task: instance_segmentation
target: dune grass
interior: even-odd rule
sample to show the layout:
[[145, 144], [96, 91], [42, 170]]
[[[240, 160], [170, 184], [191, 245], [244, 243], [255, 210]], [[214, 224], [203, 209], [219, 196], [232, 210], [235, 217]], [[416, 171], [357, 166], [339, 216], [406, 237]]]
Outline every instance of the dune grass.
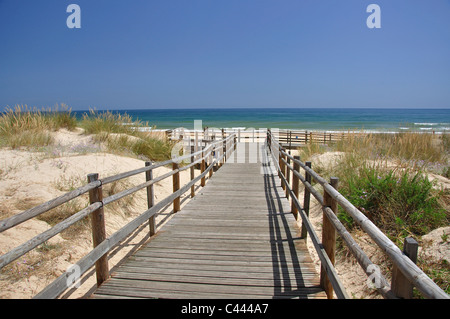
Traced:
[[68, 106], [61, 104], [59, 107], [57, 104], [54, 108], [40, 109], [35, 108], [31, 109], [26, 106], [17, 106], [13, 108], [7, 108], [0, 116], [0, 147], [9, 147], [13, 149], [25, 148], [34, 149], [52, 145], [54, 141], [53, 132], [63, 128], [73, 130], [77, 127], [83, 128], [86, 134], [92, 135], [97, 144], [105, 143], [107, 151], [117, 154], [136, 157], [153, 161], [162, 161], [170, 158], [173, 144], [165, 135], [144, 132], [139, 129], [149, 125], [138, 120], [134, 120], [127, 114], [114, 113], [110, 111], [100, 112], [90, 109], [79, 121]]
[[143, 127], [148, 127], [148, 123], [144, 123], [138, 120], [133, 121], [129, 115], [123, 114], [113, 113], [109, 111], [105, 112], [97, 112], [91, 109], [90, 112], [84, 114], [80, 126], [84, 129], [86, 134], [95, 134], [95, 139], [100, 142], [104, 142], [109, 152], [124, 155], [132, 155], [146, 160], [157, 161], [162, 161], [171, 158], [171, 151], [174, 145], [164, 134], [152, 133], [139, 130]]
[[399, 133], [395, 134], [369, 134], [365, 136], [350, 136], [349, 140], [339, 141], [336, 145], [336, 150], [348, 152], [349, 151], [365, 153], [367, 158], [374, 159], [390, 159], [395, 160], [400, 164], [405, 163], [409, 166], [421, 167], [425, 164], [436, 162], [444, 162], [448, 156], [448, 149], [444, 141], [448, 139], [447, 134], [439, 135], [435, 135], [427, 133]]
[[41, 110], [35, 109], [30, 109], [26, 106], [17, 106], [13, 109], [8, 107], [0, 116], [0, 147], [11, 147], [13, 150], [21, 147], [36, 147], [49, 145], [53, 142], [52, 131], [56, 131], [62, 128], [73, 130], [76, 126], [76, 119], [71, 112], [70, 108], [63, 104], [60, 106], [56, 105], [55, 107]]
[[102, 134], [105, 136], [112, 133], [122, 133], [131, 135], [138, 134], [138, 128], [144, 126], [144, 123], [138, 120], [134, 121], [128, 114], [124, 114], [114, 113], [110, 111], [101, 112], [91, 109], [90, 108], [89, 112], [83, 114], [82, 121], [78, 124], [84, 129], [86, 134]]

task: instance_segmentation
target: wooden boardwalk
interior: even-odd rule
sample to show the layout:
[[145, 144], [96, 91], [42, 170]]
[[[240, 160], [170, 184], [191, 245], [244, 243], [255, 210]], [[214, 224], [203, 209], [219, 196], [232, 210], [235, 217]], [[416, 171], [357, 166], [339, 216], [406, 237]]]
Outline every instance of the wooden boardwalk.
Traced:
[[[278, 176], [271, 174], [270, 165], [262, 164], [260, 158], [264, 153], [258, 144], [248, 143], [239, 143], [234, 154], [234, 160], [230, 160], [217, 171], [202, 190], [143, 246], [113, 272], [110, 278], [95, 291], [93, 298], [228, 298], [232, 299], [243, 298], [247, 299], [266, 298], [327, 298], [319, 284], [319, 278], [308, 252], [304, 240], [300, 238], [300, 230], [291, 212], [290, 205], [281, 188]], [[258, 151], [249, 155], [248, 149]]]

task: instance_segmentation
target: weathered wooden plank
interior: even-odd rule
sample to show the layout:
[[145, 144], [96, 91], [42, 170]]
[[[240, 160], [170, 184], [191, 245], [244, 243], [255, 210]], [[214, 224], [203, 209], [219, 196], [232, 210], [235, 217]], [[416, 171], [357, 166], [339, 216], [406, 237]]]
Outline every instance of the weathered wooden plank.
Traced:
[[[150, 245], [146, 246], [141, 250], [150, 250], [148, 251], [163, 249], [166, 251], [176, 251], [183, 252], [189, 249], [189, 251], [197, 251], [207, 253], [218, 253], [222, 251], [228, 252], [232, 252], [237, 254], [242, 253], [246, 253], [250, 254], [254, 252], [275, 252], [282, 249], [288, 249], [293, 247], [292, 243], [280, 242], [264, 244], [256, 244], [249, 242], [227, 241], [208, 239], [200, 241], [196, 239], [192, 240], [188, 240], [181, 242], [177, 239], [170, 241], [155, 241]], [[306, 251], [306, 245], [302, 243], [294, 243], [295, 246], [299, 253], [303, 253], [305, 256], [310, 254]]]
[[298, 278], [286, 278], [280, 277], [274, 280], [273, 279], [259, 278], [225, 278], [214, 276], [187, 276], [186, 274], [178, 275], [161, 273], [153, 274], [125, 271], [120, 271], [115, 274], [114, 278], [157, 281], [166, 282], [180, 282], [204, 284], [211, 284], [241, 286], [272, 287], [286, 287], [290, 288], [295, 287], [300, 284], [306, 288], [312, 286], [316, 287], [320, 284], [317, 280], [311, 283], [310, 278], [305, 278], [299, 275]]
[[191, 254], [192, 257], [176, 256], [165, 257], [145, 255], [134, 255], [129, 258], [130, 262], [136, 262], [161, 263], [165, 262], [170, 263], [183, 264], [187, 263], [192, 264], [199, 264], [222, 265], [224, 266], [229, 265], [242, 265], [260, 267], [258, 266], [267, 267], [272, 267], [281, 266], [290, 267], [294, 264], [298, 264], [302, 261], [300, 256], [294, 256], [294, 258], [288, 255], [283, 255], [260, 259], [246, 258], [240, 258], [236, 256], [225, 258], [223, 256], [205, 255], [201, 255]]
[[[268, 189], [268, 187], [261, 185], [256, 184], [238, 185], [235, 186], [231, 185], [227, 185], [221, 184], [223, 185], [212, 185], [206, 189], [203, 190], [199, 193], [204, 194], [215, 192], [219, 197], [222, 193], [224, 197], [227, 194], [236, 194], [238, 197], [239, 193], [244, 194], [247, 192], [257, 193], [260, 195], [269, 195], [273, 194], [270, 198], [283, 198], [285, 197], [280, 190], [281, 186], [277, 186], [277, 188], [272, 188]], [[247, 196], [249, 197], [249, 199], [254, 197]]]
[[293, 227], [298, 223], [295, 221], [285, 219], [281, 216], [275, 218], [265, 219], [256, 220], [255, 218], [251, 219], [239, 219], [238, 222], [235, 220], [225, 220], [223, 214], [221, 215], [217, 216], [221, 218], [206, 219], [202, 219], [200, 214], [197, 218], [188, 218], [188, 217], [177, 219], [173, 219], [167, 222], [166, 226], [175, 226], [180, 225], [185, 226], [210, 227], [256, 227], [255, 232], [258, 231], [262, 232], [262, 233], [270, 231], [271, 228], [275, 228], [286, 227], [287, 224]]
[[140, 251], [134, 254], [134, 257], [149, 261], [154, 260], [178, 259], [177, 260], [183, 259], [190, 260], [194, 259], [198, 262], [205, 261], [211, 261], [240, 262], [245, 262], [246, 264], [259, 263], [272, 264], [285, 260], [286, 262], [297, 262], [310, 261], [309, 256], [299, 255], [292, 256], [296, 259], [293, 261], [291, 257], [286, 255], [292, 253], [288, 251], [280, 253], [281, 254], [275, 253], [273, 254], [267, 253], [263, 255], [251, 255], [249, 254], [243, 255], [235, 253], [224, 254], [216, 253], [211, 253], [209, 254], [205, 253], [191, 252], [183, 254], [178, 252], [174, 253], [165, 251], [161, 252], [151, 251], [153, 252]]
[[[253, 265], [227, 265], [225, 268], [224, 265], [195, 263], [184, 263], [181, 268], [185, 270], [206, 271], [231, 272], [236, 272], [261, 273], [271, 277], [275, 273], [292, 273], [294, 274], [299, 271], [303, 267], [305, 267], [310, 264], [303, 263], [298, 267], [289, 267], [289, 265], [278, 265], [276, 268], [272, 265], [268, 266], [260, 265], [256, 267]], [[150, 263], [143, 261], [138, 261], [128, 262], [122, 266], [142, 268], [158, 268], [163, 274], [166, 270], [173, 269], [181, 269], [180, 265], [174, 263], [160, 262], [161, 263], [156, 262]], [[309, 268], [309, 271], [313, 272], [314, 268]], [[108, 284], [107, 280], [104, 284]]]
[[[254, 251], [250, 252], [226, 250], [227, 251], [213, 251], [209, 254], [207, 250], [192, 250], [188, 252], [180, 250], [172, 250], [165, 248], [161, 249], [141, 251], [134, 256], [157, 258], [175, 258], [182, 259], [197, 258], [198, 261], [207, 259], [205, 260], [250, 261], [257, 261], [274, 262], [282, 259], [290, 258], [286, 256], [286, 251], [276, 251], [272, 252], [264, 251]], [[295, 262], [311, 262], [310, 256], [298, 254], [300, 255], [295, 256]]]
[[[281, 239], [290, 240], [296, 238], [294, 233], [290, 230], [283, 230], [283, 232], [270, 234], [255, 234], [250, 231], [254, 228], [237, 229], [235, 228], [228, 231], [229, 236], [244, 238], [254, 240], [260, 240]], [[176, 230], [166, 231], [166, 234], [171, 235], [177, 233], [185, 237], [189, 237], [193, 231], [197, 233], [201, 236], [195, 236], [200, 240], [204, 238], [219, 238], [223, 235], [217, 233], [218, 228], [212, 229], [208, 231], [204, 231], [197, 229], [199, 228], [192, 227], [189, 229], [185, 229], [181, 227]]]
[[[227, 278], [244, 278], [267, 279], [271, 279], [271, 280], [290, 277], [293, 278], [300, 276], [304, 277], [319, 283], [319, 279], [315, 270], [310, 263], [302, 263], [298, 268], [279, 268], [278, 271], [274, 271], [267, 268], [256, 269], [245, 266], [242, 268], [235, 266], [225, 269], [219, 269], [218, 267], [209, 269], [205, 265], [201, 265], [197, 268], [192, 265], [186, 265], [186, 267], [180, 268], [175, 265], [163, 268], [155, 264], [156, 265], [150, 264], [130, 264], [122, 265], [117, 271], [113, 273], [113, 277], [118, 272], [122, 271], [135, 272], [149, 274], [158, 274], [162, 273], [168, 275], [203, 276]], [[247, 271], [250, 269], [254, 271]]]
[[194, 250], [208, 249], [212, 251], [228, 250], [237, 251], [273, 251], [279, 249], [285, 249], [294, 246], [301, 252], [308, 254], [304, 243], [301, 242], [301, 239], [294, 239], [290, 241], [280, 240], [268, 240], [256, 242], [244, 239], [232, 239], [210, 238], [204, 238], [198, 241], [199, 237], [190, 237], [186, 238], [182, 241], [180, 240], [181, 236], [174, 236], [168, 240], [162, 240], [152, 241], [145, 248], [169, 248], [184, 249], [191, 248]]

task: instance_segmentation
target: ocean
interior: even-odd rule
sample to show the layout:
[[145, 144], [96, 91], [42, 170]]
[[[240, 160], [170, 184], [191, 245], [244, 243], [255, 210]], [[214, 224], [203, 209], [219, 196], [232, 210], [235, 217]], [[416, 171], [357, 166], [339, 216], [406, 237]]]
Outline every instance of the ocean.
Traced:
[[158, 129], [172, 129], [182, 127], [190, 130], [194, 129], [194, 120], [202, 120], [202, 127], [219, 128], [272, 128], [315, 131], [345, 131], [352, 130], [372, 132], [395, 132], [416, 131], [420, 132], [433, 131], [437, 133], [450, 131], [450, 109], [361, 109], [349, 108], [345, 109], [333, 108], [324, 109], [318, 108], [238, 108], [219, 108], [215, 109], [160, 109], [118, 110], [113, 112], [129, 114], [133, 119], [148, 123], [148, 126]]

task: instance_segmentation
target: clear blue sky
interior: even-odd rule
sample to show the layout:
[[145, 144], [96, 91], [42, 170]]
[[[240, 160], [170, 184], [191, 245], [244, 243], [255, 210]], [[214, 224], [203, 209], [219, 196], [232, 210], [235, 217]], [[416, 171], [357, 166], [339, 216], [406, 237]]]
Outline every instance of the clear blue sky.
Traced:
[[[0, 0], [0, 108], [22, 104], [38, 107], [66, 103], [74, 110], [93, 108], [108, 109], [220, 107], [372, 107], [395, 108], [450, 108], [450, 0], [373, 0], [369, 1], [357, 0], [334, 1], [327, 0], [123, 0]], [[66, 8], [71, 2], [81, 6], [81, 29], [68, 29]], [[381, 7], [381, 29], [368, 29], [366, 7], [373, 2]]]

